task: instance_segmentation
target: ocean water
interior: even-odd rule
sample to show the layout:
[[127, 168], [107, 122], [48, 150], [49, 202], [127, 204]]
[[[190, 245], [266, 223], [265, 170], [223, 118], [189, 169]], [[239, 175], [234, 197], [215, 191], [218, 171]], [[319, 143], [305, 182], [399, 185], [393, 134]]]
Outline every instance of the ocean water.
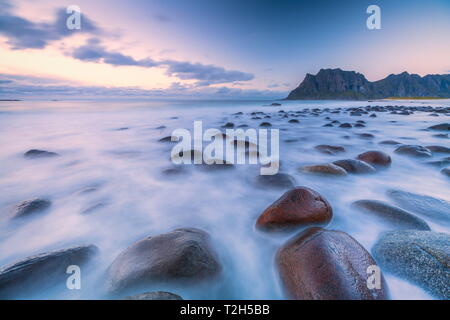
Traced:
[[[386, 190], [394, 188], [439, 197], [450, 201], [449, 181], [437, 168], [428, 166], [417, 160], [393, 154], [394, 146], [378, 145], [379, 141], [391, 139], [410, 144], [449, 146], [448, 139], [433, 137], [432, 133], [423, 129], [431, 125], [450, 121], [448, 116], [431, 117], [428, 113], [417, 112], [408, 116], [379, 113], [377, 118], [351, 117], [347, 114], [327, 114], [299, 118], [300, 124], [287, 123], [287, 119], [274, 116], [270, 119], [252, 120], [249, 112], [258, 111], [275, 114], [280, 110], [295, 111], [307, 108], [326, 108], [373, 105], [449, 105], [450, 101], [403, 102], [319, 101], [289, 101], [278, 107], [268, 106], [268, 101], [38, 101], [0, 102], [0, 267], [37, 253], [83, 244], [96, 244], [101, 252], [92, 270], [82, 275], [83, 290], [52, 293], [53, 297], [67, 299], [105, 297], [100, 282], [105, 271], [116, 256], [135, 241], [182, 227], [200, 228], [210, 233], [223, 265], [223, 274], [217, 282], [193, 287], [159, 286], [148, 290], [169, 290], [187, 299], [283, 299], [284, 295], [274, 264], [274, 253], [293, 233], [282, 235], [267, 234], [255, 229], [254, 224], [261, 212], [285, 191], [257, 186], [254, 181], [259, 172], [258, 165], [238, 165], [230, 170], [205, 171], [191, 165], [180, 175], [164, 175], [163, 170], [173, 166], [170, 160], [171, 144], [157, 141], [178, 128], [193, 129], [194, 120], [203, 120], [203, 128], [219, 128], [228, 121], [256, 128], [264, 120], [280, 130], [280, 149], [281, 171], [292, 175], [299, 185], [314, 189], [324, 196], [333, 207], [334, 217], [328, 228], [347, 232], [370, 251], [380, 232], [387, 229], [385, 225], [353, 209], [349, 204], [358, 199], [388, 200]], [[372, 175], [349, 175], [345, 177], [329, 178], [302, 174], [297, 169], [303, 165], [325, 163], [344, 158], [353, 158], [361, 152], [374, 149], [388, 152], [394, 160], [390, 168]], [[50, 198], [53, 203], [49, 212], [17, 222], [11, 221], [11, 210], [18, 202], [35, 197]], [[386, 276], [392, 299], [432, 299], [421, 288], [390, 275]], [[322, 127], [326, 116], [342, 122], [367, 121], [367, 128], [342, 129], [335, 127]], [[315, 153], [314, 146], [320, 144], [343, 145], [347, 150], [346, 154], [333, 156]], [[25, 159], [22, 154], [30, 149], [41, 149], [56, 152], [62, 156], [48, 159]], [[422, 217], [434, 231], [450, 232], [449, 228]], [[356, 133], [372, 133], [375, 139], [361, 139]], [[48, 293], [42, 292], [36, 298], [46, 298]], [[243, 116], [235, 116], [235, 112], [244, 112]]]

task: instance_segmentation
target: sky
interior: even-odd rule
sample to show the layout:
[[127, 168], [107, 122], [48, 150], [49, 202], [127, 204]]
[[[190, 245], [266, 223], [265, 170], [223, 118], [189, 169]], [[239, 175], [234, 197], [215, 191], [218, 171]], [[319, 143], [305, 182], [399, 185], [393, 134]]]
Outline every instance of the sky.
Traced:
[[[363, 73], [369, 81], [379, 80], [392, 73], [410, 72], [421, 75], [450, 73], [450, 0], [317, 0], [311, 1], [291, 0], [97, 0], [0, 0], [0, 98], [42, 96], [49, 97], [118, 96], [127, 97], [261, 99], [283, 98], [302, 81], [307, 73], [315, 74], [322, 68], [339, 68]], [[369, 30], [366, 25], [368, 5], [378, 5], [381, 10], [381, 30]], [[81, 30], [69, 30], [65, 22], [70, 15], [65, 10], [71, 5], [77, 5], [81, 11]]]

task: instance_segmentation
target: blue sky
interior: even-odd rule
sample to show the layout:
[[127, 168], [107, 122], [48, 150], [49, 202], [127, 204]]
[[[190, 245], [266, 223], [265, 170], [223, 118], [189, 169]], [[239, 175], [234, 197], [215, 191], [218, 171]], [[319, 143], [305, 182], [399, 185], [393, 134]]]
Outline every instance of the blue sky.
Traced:
[[[76, 1], [82, 12], [82, 29], [73, 31], [66, 29], [65, 24], [67, 6], [75, 3], [57, 0], [15, 1], [0, 0], [0, 95], [51, 95], [57, 92], [80, 92], [80, 87], [94, 95], [114, 94], [133, 95], [183, 97], [270, 98], [281, 97], [298, 85], [307, 73], [316, 73], [322, 68], [339, 68], [361, 72], [371, 81], [380, 79], [392, 73], [408, 72], [423, 75], [430, 73], [446, 73], [450, 68], [450, 0], [371, 0], [323, 0], [307, 1], [231, 0], [221, 1], [199, 0], [148, 0], [120, 1], [116, 0]], [[381, 30], [368, 30], [366, 26], [366, 7], [376, 3], [381, 9]]]

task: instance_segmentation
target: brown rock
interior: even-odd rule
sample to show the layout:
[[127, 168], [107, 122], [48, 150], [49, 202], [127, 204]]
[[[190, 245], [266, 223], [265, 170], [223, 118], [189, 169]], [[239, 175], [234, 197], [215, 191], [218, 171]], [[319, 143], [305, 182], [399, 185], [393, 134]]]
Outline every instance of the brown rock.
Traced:
[[368, 278], [367, 268], [372, 265], [376, 265], [375, 261], [367, 251], [354, 239], [344, 232], [327, 230], [320, 228], [309, 228], [285, 244], [277, 253], [276, 260], [282, 282], [289, 297], [294, 299], [323, 300], [372, 300], [387, 299], [387, 287], [383, 278], [381, 282], [381, 289], [369, 289], [367, 284]]
[[375, 166], [390, 166], [392, 161], [390, 156], [387, 154], [383, 152], [379, 151], [368, 151], [359, 155], [358, 154], [357, 159], [365, 162]]
[[341, 146], [325, 145], [319, 145], [315, 146], [315, 148], [316, 150], [322, 153], [332, 155], [345, 152], [345, 148]]
[[301, 171], [309, 173], [314, 173], [330, 175], [335, 175], [342, 176], [347, 174], [346, 170], [332, 163], [327, 163], [329, 164], [324, 164], [305, 166], [299, 169], [301, 170]]
[[305, 187], [297, 187], [286, 192], [276, 201], [263, 211], [256, 223], [257, 228], [265, 229], [269, 231], [276, 230], [290, 229], [298, 226], [319, 225], [325, 225], [332, 219], [332, 209], [328, 201], [315, 191]]

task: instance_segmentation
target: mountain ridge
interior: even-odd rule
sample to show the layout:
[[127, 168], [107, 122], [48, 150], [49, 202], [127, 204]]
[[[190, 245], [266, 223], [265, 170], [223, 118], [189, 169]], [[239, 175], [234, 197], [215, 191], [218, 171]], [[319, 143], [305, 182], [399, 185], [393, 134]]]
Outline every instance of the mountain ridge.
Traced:
[[422, 77], [417, 74], [411, 74], [405, 71], [399, 74], [391, 74], [380, 80], [369, 82], [364, 75], [358, 72], [352, 71], [345, 71], [339, 68], [335, 69], [320, 69], [316, 76], [308, 73], [298, 87], [291, 91], [285, 99], [288, 100], [356, 100], [379, 99], [394, 97], [435, 97], [450, 98], [450, 74], [429, 74]]

